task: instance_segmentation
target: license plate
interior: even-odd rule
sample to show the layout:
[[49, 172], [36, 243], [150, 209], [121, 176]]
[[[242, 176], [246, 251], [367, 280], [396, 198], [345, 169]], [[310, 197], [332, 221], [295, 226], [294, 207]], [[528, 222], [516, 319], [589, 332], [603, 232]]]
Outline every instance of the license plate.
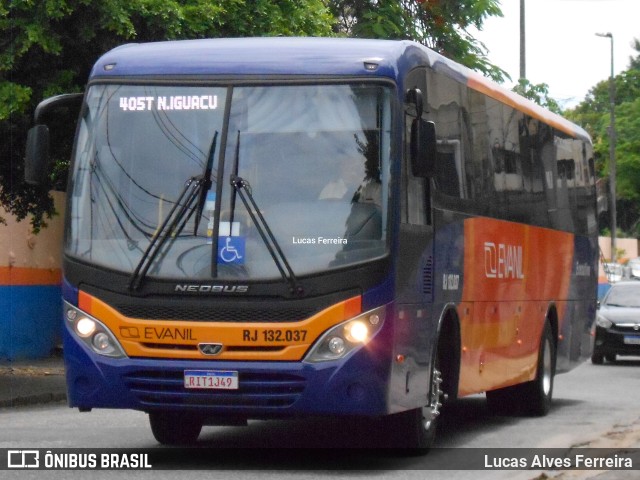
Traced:
[[624, 343], [628, 345], [640, 345], [640, 336], [625, 336], [624, 339]]
[[237, 371], [214, 371], [192, 370], [184, 372], [184, 387], [188, 389], [207, 389], [236, 390], [239, 388], [238, 373]]

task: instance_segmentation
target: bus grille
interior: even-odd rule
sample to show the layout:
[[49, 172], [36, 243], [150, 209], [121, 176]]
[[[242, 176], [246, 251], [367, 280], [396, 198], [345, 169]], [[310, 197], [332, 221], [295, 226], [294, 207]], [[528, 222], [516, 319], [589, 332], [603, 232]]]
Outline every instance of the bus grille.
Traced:
[[129, 318], [146, 319], [165, 319], [199, 321], [238, 322], [288, 322], [305, 320], [318, 312], [319, 308], [283, 308], [278, 304], [279, 308], [246, 308], [240, 309], [236, 307], [228, 308], [222, 308], [218, 307], [210, 308], [182, 306], [178, 307], [172, 306], [134, 305], [115, 305], [118, 311]]
[[358, 296], [362, 293], [359, 289], [343, 290], [325, 295], [286, 299], [264, 296], [247, 298], [236, 296], [182, 296], [158, 294], [140, 297], [116, 293], [86, 285], [83, 290], [115, 309], [124, 316], [133, 319], [186, 321], [199, 322], [259, 323], [300, 322], [306, 320], [328, 308], [350, 298]]
[[306, 381], [304, 377], [288, 374], [239, 372], [239, 390], [195, 390], [185, 389], [183, 385], [183, 371], [138, 370], [124, 376], [125, 383], [131, 393], [144, 405], [150, 407], [192, 406], [245, 408], [249, 407], [276, 408], [288, 407], [297, 400], [305, 389]]

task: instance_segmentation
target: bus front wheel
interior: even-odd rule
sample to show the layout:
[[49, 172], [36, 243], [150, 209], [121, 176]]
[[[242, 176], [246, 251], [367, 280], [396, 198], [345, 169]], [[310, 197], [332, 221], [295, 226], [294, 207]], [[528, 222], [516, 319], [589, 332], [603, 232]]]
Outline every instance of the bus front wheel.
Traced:
[[195, 443], [200, 434], [203, 424], [202, 420], [188, 415], [170, 412], [149, 412], [149, 418], [150, 426], [155, 439], [160, 443], [164, 445], [187, 445]]
[[392, 447], [403, 448], [423, 451], [429, 449], [434, 442], [438, 420], [442, 405], [441, 401], [443, 393], [440, 387], [442, 382], [441, 373], [436, 363], [432, 370], [430, 390], [428, 398], [429, 404], [424, 407], [390, 415], [385, 418], [386, 424], [385, 430], [391, 435]]

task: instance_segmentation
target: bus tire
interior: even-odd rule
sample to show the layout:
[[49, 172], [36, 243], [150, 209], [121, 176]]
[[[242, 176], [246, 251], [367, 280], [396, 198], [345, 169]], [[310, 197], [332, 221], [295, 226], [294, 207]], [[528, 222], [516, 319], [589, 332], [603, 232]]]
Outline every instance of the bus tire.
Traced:
[[546, 321], [539, 347], [536, 374], [535, 379], [525, 383], [486, 392], [487, 404], [491, 413], [498, 415], [522, 415], [543, 416], [547, 414], [551, 405], [555, 372], [556, 358], [555, 342], [550, 324]]
[[168, 412], [149, 412], [149, 418], [150, 426], [155, 439], [160, 443], [164, 445], [187, 445], [195, 443], [201, 431], [203, 423], [202, 420], [192, 416], [176, 413]]
[[533, 381], [523, 384], [524, 394], [521, 398], [527, 413], [534, 416], [545, 416], [549, 411], [551, 406], [556, 363], [556, 347], [551, 327], [549, 322], [545, 322], [545, 326], [543, 332], [539, 348], [536, 378]]
[[442, 391], [440, 387], [442, 380], [441, 373], [437, 365], [433, 364], [428, 399], [429, 403], [424, 407], [410, 410], [385, 417], [385, 431], [388, 432], [392, 447], [413, 450], [422, 453], [426, 452], [432, 445], [435, 439], [436, 430], [441, 407]]

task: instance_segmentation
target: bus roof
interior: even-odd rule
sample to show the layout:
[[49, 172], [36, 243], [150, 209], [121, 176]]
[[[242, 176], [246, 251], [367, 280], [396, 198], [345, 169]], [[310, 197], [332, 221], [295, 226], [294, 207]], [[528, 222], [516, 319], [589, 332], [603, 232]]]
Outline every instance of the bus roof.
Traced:
[[[143, 75], [337, 75], [355, 75], [396, 77], [396, 63], [401, 57], [409, 42], [355, 39], [331, 38], [266, 37], [262, 38], [229, 38], [175, 41], [124, 45], [108, 52], [96, 63], [91, 77]], [[378, 64], [376, 71], [366, 69], [364, 62]], [[115, 66], [109, 71], [109, 65]]]
[[91, 80], [121, 77], [194, 76], [292, 76], [350, 76], [397, 79], [401, 74], [420, 64], [428, 64], [438, 71], [486, 95], [509, 105], [552, 126], [568, 135], [590, 141], [589, 135], [580, 127], [526, 99], [498, 85], [479, 74], [442, 56], [415, 42], [403, 41], [338, 38], [260, 37], [256, 38], [229, 38], [173, 41], [123, 45], [108, 52], [97, 61], [91, 73]]

